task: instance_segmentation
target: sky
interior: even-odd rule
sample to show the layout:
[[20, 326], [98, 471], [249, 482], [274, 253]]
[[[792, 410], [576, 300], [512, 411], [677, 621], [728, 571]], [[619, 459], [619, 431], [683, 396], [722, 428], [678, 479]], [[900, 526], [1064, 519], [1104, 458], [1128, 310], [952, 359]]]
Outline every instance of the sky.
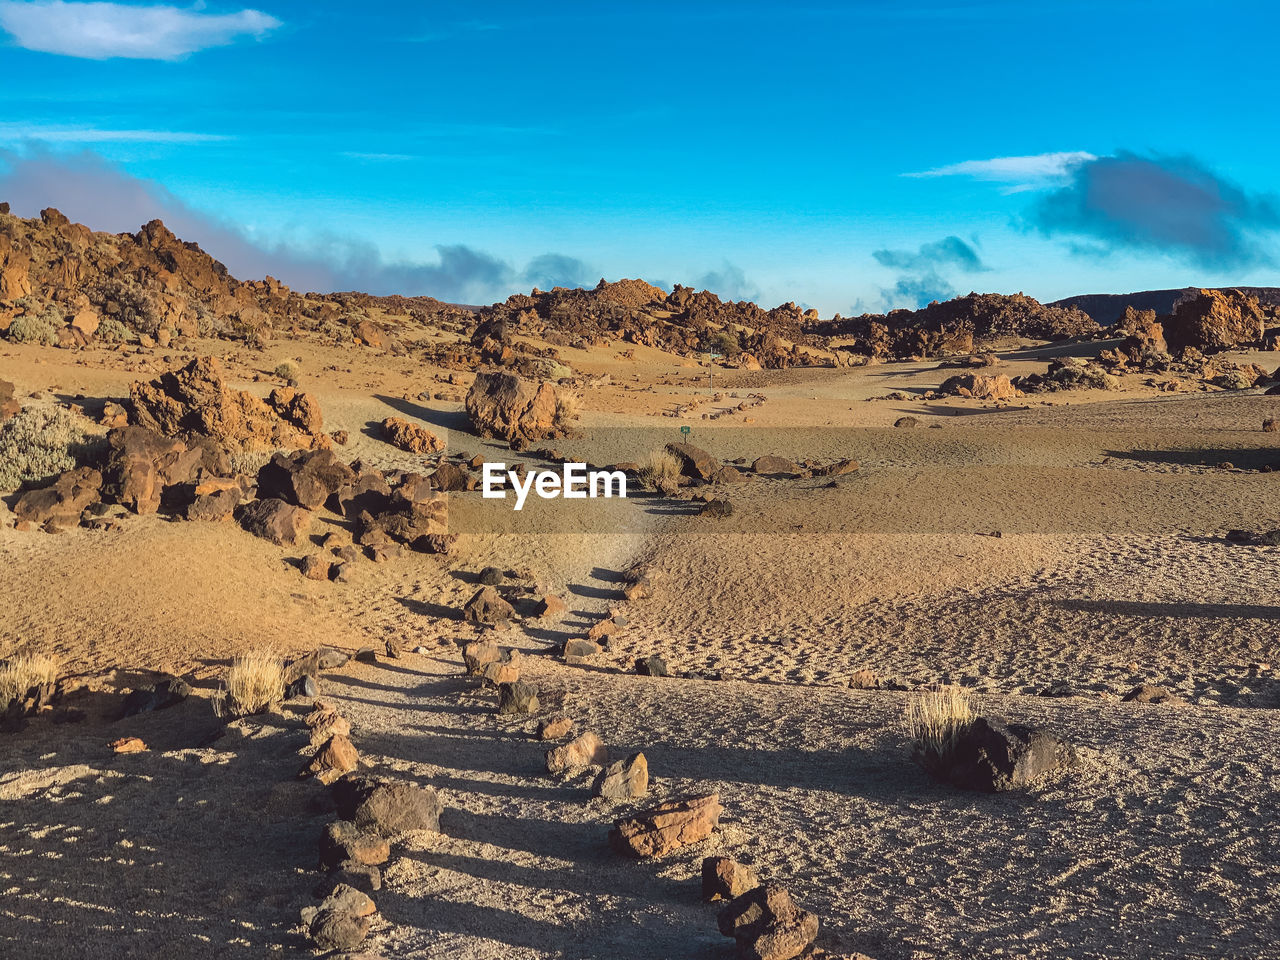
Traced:
[[98, 230], [131, 231], [155, 216], [226, 263], [243, 280], [270, 274], [299, 289], [430, 295], [462, 303], [490, 303], [514, 292], [638, 276], [665, 287], [680, 282], [770, 306], [787, 301], [846, 315], [917, 305], [971, 291], [1022, 292], [1046, 301], [1070, 295], [1196, 285], [1280, 285], [1279, 74], [1273, 60], [1280, 10], [1265, 2], [987, 2], [888, 0], [834, 3], [694, 2], [287, 2], [166, 4], [0, 0], [0, 198], [27, 217], [50, 205]]

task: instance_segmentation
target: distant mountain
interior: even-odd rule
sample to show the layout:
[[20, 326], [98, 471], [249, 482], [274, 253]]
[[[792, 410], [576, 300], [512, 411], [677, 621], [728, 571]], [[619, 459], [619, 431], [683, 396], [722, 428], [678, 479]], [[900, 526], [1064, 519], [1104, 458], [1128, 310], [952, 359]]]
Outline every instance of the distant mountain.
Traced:
[[[1139, 310], [1153, 309], [1159, 314], [1170, 314], [1175, 303], [1184, 296], [1202, 288], [1189, 287], [1178, 289], [1154, 290], [1122, 294], [1093, 294], [1068, 297], [1046, 305], [1054, 307], [1075, 307], [1090, 315], [1095, 321], [1104, 326], [1114, 324], [1124, 313], [1126, 307], [1131, 306]], [[1241, 286], [1233, 287], [1258, 298], [1263, 305], [1280, 306], [1280, 287], [1255, 287]]]

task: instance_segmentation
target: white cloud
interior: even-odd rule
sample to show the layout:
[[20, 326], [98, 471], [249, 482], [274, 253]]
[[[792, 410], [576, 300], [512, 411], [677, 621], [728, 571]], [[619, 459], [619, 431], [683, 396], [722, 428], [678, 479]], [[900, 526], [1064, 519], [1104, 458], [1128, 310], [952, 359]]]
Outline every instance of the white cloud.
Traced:
[[62, 0], [0, 0], [0, 28], [11, 34], [18, 45], [29, 50], [90, 59], [122, 58], [172, 60], [212, 47], [229, 44], [244, 35], [259, 39], [283, 24], [271, 15], [249, 9], [227, 14], [213, 14], [166, 5], [138, 6], [107, 2], [66, 2]]
[[976, 180], [1004, 184], [1008, 193], [1052, 187], [1066, 182], [1079, 166], [1097, 159], [1095, 155], [1082, 151], [1072, 151], [966, 161], [920, 172], [903, 174], [908, 177], [925, 178], [952, 176], [966, 176]]
[[50, 144], [146, 143], [199, 143], [225, 140], [230, 138], [220, 135], [189, 132], [140, 129], [108, 129], [79, 126], [49, 125], [36, 123], [0, 122], [0, 143], [14, 144], [35, 141]]

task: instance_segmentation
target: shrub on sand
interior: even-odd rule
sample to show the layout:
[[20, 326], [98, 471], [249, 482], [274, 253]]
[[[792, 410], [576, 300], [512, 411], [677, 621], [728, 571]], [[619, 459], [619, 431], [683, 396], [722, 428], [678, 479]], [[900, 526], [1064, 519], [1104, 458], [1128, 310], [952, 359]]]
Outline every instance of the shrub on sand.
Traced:
[[4, 709], [13, 698], [23, 698], [32, 687], [52, 685], [57, 681], [57, 661], [53, 657], [41, 654], [18, 654], [0, 663], [0, 710]]
[[913, 753], [918, 762], [930, 771], [945, 767], [955, 748], [958, 739], [977, 717], [974, 700], [969, 692], [957, 686], [949, 685], [918, 694], [908, 702], [905, 715], [906, 732], [912, 743]]
[[556, 403], [555, 422], [557, 426], [567, 429], [572, 421], [579, 419], [581, 402], [577, 394], [567, 389], [561, 388], [556, 390]]
[[233, 658], [226, 680], [227, 705], [231, 713], [241, 716], [260, 713], [273, 703], [281, 701], [284, 695], [284, 669], [282, 660], [271, 650], [254, 650]]
[[646, 489], [656, 490], [677, 485], [682, 469], [680, 461], [666, 449], [661, 449], [650, 454], [646, 460], [642, 462], [638, 471], [638, 478]]
[[79, 458], [88, 453], [88, 437], [81, 425], [85, 422], [63, 407], [27, 407], [0, 425], [0, 490], [12, 490], [27, 482], [43, 480], [63, 471], [75, 468]]
[[300, 364], [293, 360], [285, 360], [276, 366], [273, 372], [275, 376], [288, 381], [293, 381], [297, 380], [301, 372]]

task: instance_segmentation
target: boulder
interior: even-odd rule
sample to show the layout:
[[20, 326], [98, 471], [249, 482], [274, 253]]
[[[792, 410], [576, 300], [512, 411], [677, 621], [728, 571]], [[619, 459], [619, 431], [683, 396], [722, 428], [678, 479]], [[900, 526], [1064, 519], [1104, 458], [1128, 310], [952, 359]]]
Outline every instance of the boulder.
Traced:
[[713, 499], [705, 502], [699, 510], [699, 516], [706, 516], [716, 519], [723, 519], [732, 516], [734, 511], [733, 505], [730, 501], [721, 499]]
[[684, 442], [677, 443], [673, 442], [666, 445], [666, 450], [677, 458], [681, 466], [681, 471], [684, 475], [709, 482], [721, 468], [719, 460], [706, 451]]
[[164, 436], [149, 428], [137, 426], [125, 426], [110, 430], [107, 435], [109, 451], [104, 472], [104, 491], [140, 515], [158, 511], [165, 487], [191, 481], [204, 465], [205, 455], [200, 446], [189, 448], [183, 441]]
[[356, 476], [353, 470], [329, 449], [317, 449], [275, 454], [268, 463], [261, 467], [257, 475], [258, 498], [276, 498], [308, 510], [316, 510], [324, 506], [330, 497], [355, 481]]
[[381, 424], [383, 436], [387, 443], [403, 451], [419, 455], [442, 452], [446, 445], [433, 433], [420, 425], [399, 417], [388, 417]]
[[558, 435], [557, 416], [558, 399], [556, 390], [550, 383], [529, 381], [508, 373], [479, 373], [466, 397], [464, 406], [478, 435], [508, 440], [536, 441]]
[[1180, 699], [1163, 687], [1145, 683], [1137, 686], [1130, 690], [1121, 698], [1122, 702], [1129, 702], [1159, 704], [1163, 703], [1172, 704], [1181, 702]]
[[463, 607], [463, 618], [468, 621], [492, 625], [503, 624], [515, 616], [515, 609], [498, 592], [494, 587], [484, 586], [479, 589]]
[[330, 784], [345, 774], [353, 770], [358, 766], [359, 758], [358, 752], [347, 736], [335, 732], [303, 768], [302, 775], [311, 774], [323, 783]]
[[585, 767], [602, 765], [607, 762], [607, 748], [595, 733], [588, 731], [567, 743], [546, 752], [546, 767], [548, 772], [554, 775], [562, 775], [572, 773]]
[[638, 675], [653, 677], [670, 677], [669, 668], [666, 662], [661, 656], [655, 655], [636, 659], [635, 666]]
[[718, 926], [723, 935], [734, 938], [738, 946], [738, 955], [745, 960], [791, 960], [805, 952], [817, 936], [819, 925], [817, 915], [798, 907], [784, 888], [777, 883], [766, 883], [732, 900], [718, 915]]
[[1014, 399], [1018, 396], [1018, 392], [1007, 375], [997, 375], [991, 376], [969, 373], [951, 377], [944, 381], [940, 388], [941, 393], [992, 401], [1002, 401]]
[[597, 776], [592, 789], [593, 795], [611, 800], [630, 800], [644, 795], [648, 791], [649, 779], [647, 761], [643, 753], [637, 752], [624, 759], [610, 764]]
[[191, 686], [180, 678], [170, 677], [159, 681], [153, 685], [141, 687], [131, 690], [125, 698], [121, 714], [121, 718], [166, 709], [175, 706], [187, 698], [191, 693]]
[[560, 617], [567, 612], [567, 605], [558, 597], [548, 593], [542, 597], [535, 610], [535, 615], [541, 619], [554, 619]]
[[169, 372], [151, 382], [134, 382], [130, 389], [136, 423], [168, 436], [197, 435], [214, 438], [230, 447], [244, 449], [312, 447], [329, 441], [322, 433], [322, 419], [317, 401], [312, 397], [289, 388], [277, 388], [264, 400], [246, 392], [232, 389], [225, 384], [223, 367], [215, 357], [195, 358], [180, 370]]
[[361, 776], [346, 776], [335, 782], [332, 791], [338, 815], [361, 828], [391, 839], [413, 831], [439, 832], [439, 817], [442, 806], [436, 791], [432, 786], [420, 786], [414, 783]]
[[497, 644], [486, 642], [474, 642], [466, 645], [463, 649], [463, 658], [467, 676], [482, 676], [486, 668], [489, 664], [501, 661], [502, 653]]
[[1206, 353], [1229, 349], [1262, 340], [1265, 327], [1265, 319], [1257, 298], [1237, 290], [1218, 290], [1202, 289], [1175, 304], [1172, 316], [1162, 317], [1163, 334], [1170, 350], [1178, 351], [1190, 348]]
[[575, 662], [591, 658], [600, 654], [603, 650], [599, 644], [589, 639], [576, 638], [565, 641], [563, 655], [566, 662]]
[[17, 520], [43, 526], [47, 529], [61, 529], [78, 524], [84, 511], [100, 499], [103, 478], [99, 471], [88, 467], [81, 467], [61, 474], [48, 486], [26, 492], [14, 504], [13, 511]]
[[1028, 786], [1048, 775], [1077, 762], [1074, 749], [1056, 737], [1040, 729], [980, 716], [957, 736], [953, 750], [932, 767], [934, 774], [962, 789], [986, 792], [1000, 792]]
[[375, 516], [392, 509], [392, 489], [379, 471], [367, 470], [358, 474], [355, 479], [339, 488], [335, 495], [339, 512], [348, 519], [358, 518], [363, 511]]
[[844, 476], [856, 472], [861, 468], [857, 460], [849, 458], [836, 461], [819, 468], [814, 471], [815, 476], [826, 477]]
[[704, 859], [702, 863], [702, 899], [707, 902], [714, 902], [719, 900], [730, 901], [756, 888], [760, 883], [756, 871], [727, 857], [719, 856], [712, 856]]
[[241, 525], [247, 532], [280, 545], [294, 545], [304, 538], [310, 527], [312, 516], [310, 511], [275, 498], [251, 502], [242, 509], [239, 520]]
[[228, 487], [208, 494], [197, 495], [184, 509], [184, 517], [189, 521], [221, 522], [231, 519], [242, 498], [239, 488]]
[[785, 458], [771, 455], [767, 455], [757, 458], [751, 466], [754, 473], [767, 476], [795, 476], [801, 472], [799, 465]]
[[666, 802], [630, 817], [617, 820], [609, 836], [611, 844], [620, 852], [639, 858], [653, 858], [660, 857], [708, 838], [717, 826], [722, 809], [718, 793], [710, 793]]
[[487, 566], [481, 570], [478, 580], [481, 585], [497, 587], [501, 585], [505, 578], [503, 571], [499, 568], [494, 566]]
[[304, 577], [311, 580], [320, 581], [329, 580], [333, 565], [329, 558], [322, 554], [310, 554], [303, 558], [300, 564], [300, 568]]

